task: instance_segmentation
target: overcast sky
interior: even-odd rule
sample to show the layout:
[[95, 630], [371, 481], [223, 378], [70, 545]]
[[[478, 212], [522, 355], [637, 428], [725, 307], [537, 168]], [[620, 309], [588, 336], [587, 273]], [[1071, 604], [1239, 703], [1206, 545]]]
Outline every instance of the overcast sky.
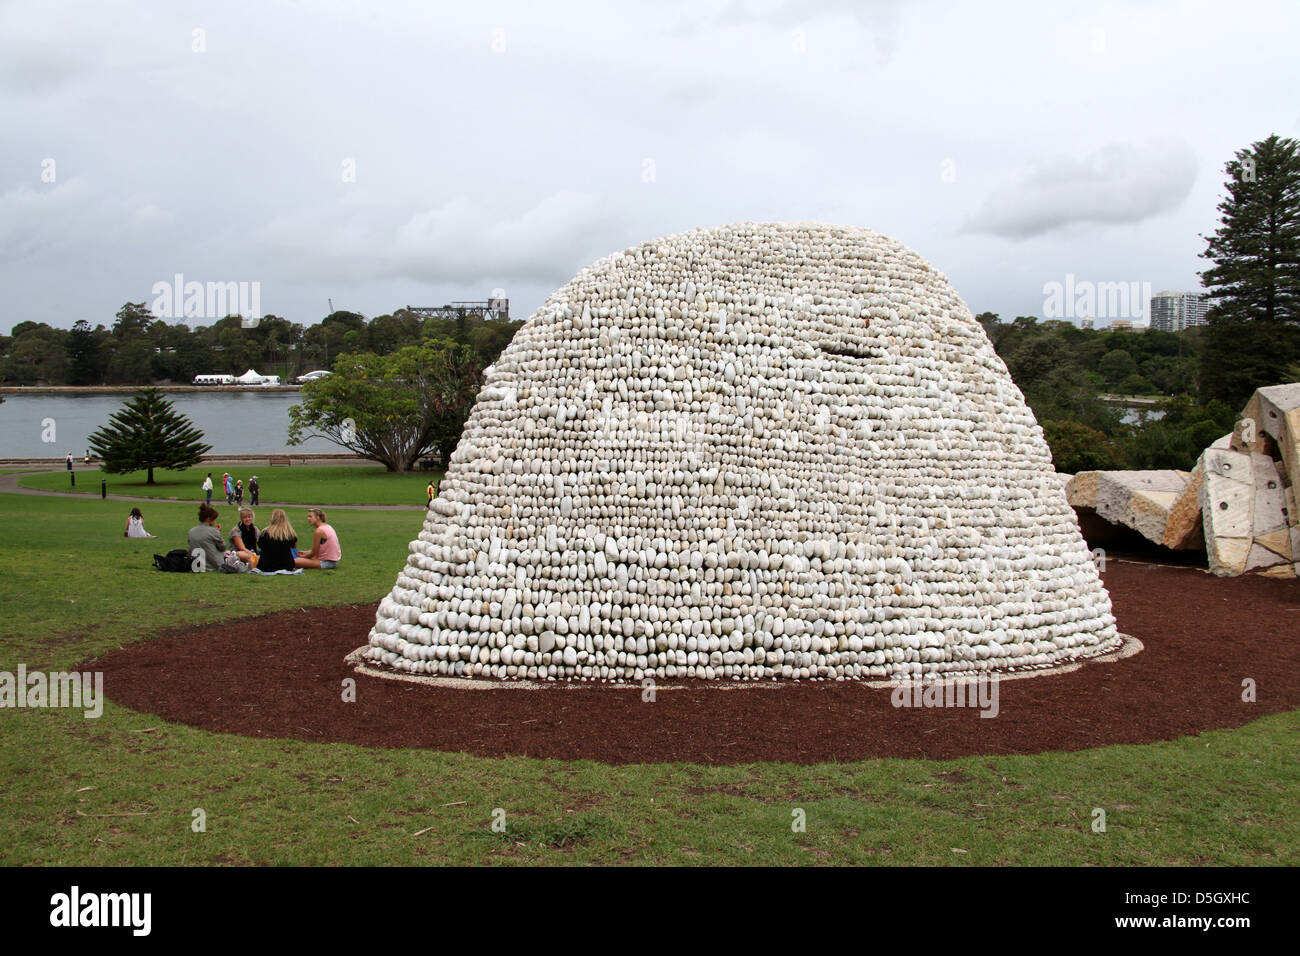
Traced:
[[155, 282], [259, 282], [261, 310], [309, 325], [335, 307], [374, 316], [407, 305], [434, 305], [506, 291], [514, 317], [528, 317], [549, 293], [594, 259], [658, 235], [738, 221], [813, 220], [874, 228], [907, 244], [948, 276], [974, 311], [1042, 315], [1045, 282], [1149, 282], [1152, 290], [1196, 288], [1204, 234], [1215, 229], [1225, 163], [1235, 150], [1272, 134], [1300, 136], [1300, 5], [1280, 3], [1009, 3], [696, 0], [688, 3], [466, 3], [281, 0], [224, 3], [0, 0], [0, 331], [29, 318], [66, 328], [79, 318], [108, 325], [124, 301], [152, 301]]

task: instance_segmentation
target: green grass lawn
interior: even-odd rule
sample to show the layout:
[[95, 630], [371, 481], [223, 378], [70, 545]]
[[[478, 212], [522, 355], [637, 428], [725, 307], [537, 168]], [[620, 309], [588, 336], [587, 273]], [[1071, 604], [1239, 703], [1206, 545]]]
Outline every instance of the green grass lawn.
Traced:
[[[762, 764], [717, 768], [680, 764], [613, 767], [587, 762], [479, 758], [459, 754], [243, 738], [200, 731], [109, 704], [97, 721], [72, 711], [0, 709], [0, 862], [7, 864], [350, 864], [483, 863], [1237, 865], [1298, 863], [1300, 840], [1300, 712], [1268, 717], [1242, 728], [1148, 746], [1118, 746], [1076, 753], [932, 761], [895, 759], [809, 766]], [[0, 495], [0, 525], [6, 532], [0, 555], [0, 670], [67, 668], [89, 656], [174, 626], [273, 610], [378, 600], [390, 588], [422, 519], [412, 512], [348, 512], [333, 520], [348, 558], [338, 572], [261, 580], [244, 575], [164, 575], [150, 569], [150, 554], [182, 545], [194, 504], [159, 502], [143, 509], [155, 540], [123, 539], [124, 502]], [[1107, 833], [1092, 832], [1092, 811], [1099, 806], [1107, 812]], [[193, 810], [206, 813], [206, 832], [192, 832]], [[793, 811], [806, 812], [806, 832], [792, 832]], [[497, 807], [505, 811], [505, 833], [490, 827]]]
[[[426, 487], [431, 477], [441, 479], [441, 471], [402, 474], [388, 473], [382, 465], [314, 466], [282, 466], [260, 466], [231, 474], [245, 483], [245, 504], [251, 500], [247, 487], [250, 475], [258, 474], [261, 500], [265, 502], [312, 504], [345, 504], [422, 505], [426, 500]], [[154, 486], [146, 484], [147, 473], [142, 471], [119, 475], [107, 475], [96, 469], [77, 469], [77, 485], [72, 489], [66, 470], [51, 471], [19, 479], [22, 486], [41, 490], [74, 491], [92, 497], [99, 497], [101, 477], [107, 479], [109, 494], [198, 502], [203, 500], [202, 483], [210, 467], [200, 467], [177, 472], [156, 470]], [[220, 508], [227, 502], [220, 486], [224, 468], [214, 470], [213, 503]]]

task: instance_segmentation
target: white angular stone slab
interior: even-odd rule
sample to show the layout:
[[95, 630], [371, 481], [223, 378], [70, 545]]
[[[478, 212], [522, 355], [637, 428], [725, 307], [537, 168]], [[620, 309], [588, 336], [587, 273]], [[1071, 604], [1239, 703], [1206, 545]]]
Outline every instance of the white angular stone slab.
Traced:
[[1254, 489], [1252, 536], [1256, 538], [1273, 531], [1284, 529], [1288, 526], [1284, 480], [1277, 463], [1266, 455], [1251, 454]]
[[[1133, 495], [1140, 492], [1171, 493], [1176, 497], [1186, 486], [1188, 479], [1187, 473], [1171, 470], [1154, 470], [1150, 471], [1108, 471], [1099, 473], [1096, 509], [1098, 515], [1113, 523], [1129, 524], [1126, 520]], [[1158, 542], [1164, 533], [1161, 526], [1160, 533], [1153, 540]]]
[[1291, 528], [1284, 528], [1254, 537], [1254, 544], [1270, 549], [1286, 560], [1290, 561], [1294, 559], [1294, 552], [1291, 546]]
[[1156, 544], [1163, 543], [1166, 528], [1171, 512], [1179, 497], [1178, 493], [1171, 491], [1135, 491], [1125, 510], [1122, 520], [1125, 525], [1137, 531]]
[[1244, 572], [1253, 534], [1254, 479], [1250, 455], [1229, 450], [1210, 448], [1201, 457], [1203, 480], [1200, 495], [1203, 527], [1210, 570], [1218, 576], [1233, 576]]
[[1245, 566], [1246, 571], [1261, 569], [1290, 564], [1287, 560], [1271, 550], [1255, 542], [1249, 550]]
[[[1300, 486], [1300, 409], [1291, 409], [1285, 413], [1282, 437], [1278, 444], [1278, 452], [1280, 456], [1280, 469], [1288, 488], [1293, 490]], [[1300, 509], [1288, 507], [1289, 523], [1294, 526], [1300, 525]]]
[[1258, 429], [1269, 435], [1280, 444], [1286, 437], [1285, 425], [1287, 413], [1300, 408], [1300, 382], [1261, 388], [1256, 392], [1260, 400], [1260, 419], [1257, 425]]
[[1075, 508], [1096, 509], [1100, 478], [1103, 473], [1099, 471], [1078, 472], [1066, 484], [1066, 491], [1068, 503]]
[[1178, 550], [1204, 549], [1200, 491], [1203, 481], [1202, 463], [1200, 459], [1189, 476], [1188, 482], [1169, 512], [1161, 542], [1164, 546]]

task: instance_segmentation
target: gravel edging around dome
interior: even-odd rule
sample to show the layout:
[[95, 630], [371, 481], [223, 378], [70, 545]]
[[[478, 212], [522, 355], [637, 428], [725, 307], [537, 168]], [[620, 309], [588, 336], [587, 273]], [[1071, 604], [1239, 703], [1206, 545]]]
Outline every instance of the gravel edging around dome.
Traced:
[[[881, 757], [953, 758], [975, 754], [1027, 754], [1166, 740], [1247, 723], [1267, 714], [1300, 709], [1300, 591], [1295, 582], [1256, 577], [1214, 578], [1202, 570], [1123, 561], [1112, 555], [1105, 576], [1120, 630], [1142, 641], [1143, 652], [1125, 660], [1093, 662], [1069, 672], [1000, 684], [998, 717], [987, 720], [973, 707], [895, 707], [889, 690], [850, 681], [797, 682], [772, 693], [723, 693], [700, 682], [644, 701], [642, 687], [580, 686], [559, 692], [479, 693], [359, 675], [343, 660], [363, 639], [375, 618], [375, 604], [309, 609], [170, 632], [124, 646], [80, 666], [105, 673], [105, 693], [115, 704], [209, 731], [253, 737], [460, 752], [486, 757], [517, 756], [607, 763], [686, 762], [701, 764], [846, 762]], [[1257, 684], [1257, 701], [1243, 701], [1243, 680]], [[342, 693], [354, 680], [355, 700]]]
[[[800, 681], [735, 679], [722, 681], [690, 680], [686, 682], [635, 681], [595, 681], [567, 680], [541, 681], [434, 676], [390, 670], [374, 664], [367, 656], [369, 644], [353, 649], [344, 659], [357, 673], [376, 678], [409, 682], [426, 686], [463, 690], [519, 690], [530, 691], [575, 689], [595, 686], [621, 690], [634, 688], [644, 690], [652, 685], [656, 692], [680, 690], [701, 687], [716, 690], [785, 690], [801, 683], [817, 683], [818, 679]], [[988, 680], [1006, 681], [1070, 673], [1088, 664], [1113, 662], [1131, 657], [1143, 651], [1142, 643], [1130, 635], [1118, 634], [1121, 646], [1115, 650], [1047, 667], [1025, 668], [1001, 672], [971, 672], [908, 680], [837, 680], [872, 688], [910, 687], [915, 685], [944, 687], [951, 684]]]

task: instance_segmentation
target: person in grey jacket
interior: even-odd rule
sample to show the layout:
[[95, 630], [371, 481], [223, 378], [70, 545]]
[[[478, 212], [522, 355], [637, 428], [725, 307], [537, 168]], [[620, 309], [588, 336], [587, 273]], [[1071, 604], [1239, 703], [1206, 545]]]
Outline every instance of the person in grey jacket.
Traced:
[[203, 564], [200, 569], [206, 571], [219, 571], [223, 560], [225, 545], [220, 526], [216, 521], [220, 512], [206, 504], [199, 506], [198, 518], [200, 523], [189, 530], [187, 538], [187, 547], [191, 554], [192, 560], [197, 560], [197, 556], [193, 555], [194, 549], [201, 549], [203, 556]]

